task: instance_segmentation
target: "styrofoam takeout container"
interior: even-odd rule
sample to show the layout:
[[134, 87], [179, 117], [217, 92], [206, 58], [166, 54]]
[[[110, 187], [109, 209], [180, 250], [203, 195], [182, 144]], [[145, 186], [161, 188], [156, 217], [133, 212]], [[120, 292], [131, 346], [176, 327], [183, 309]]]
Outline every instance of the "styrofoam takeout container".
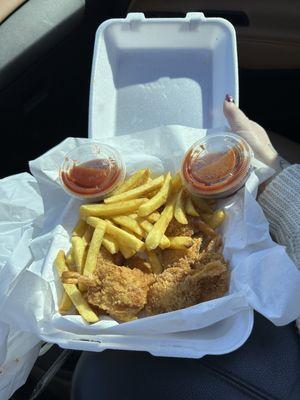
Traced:
[[[174, 124], [197, 128], [216, 128], [226, 124], [222, 109], [225, 93], [231, 93], [238, 105], [238, 73], [235, 30], [229, 22], [220, 18], [207, 18], [201, 13], [188, 13], [185, 18], [165, 18], [148, 19], [141, 13], [128, 14], [127, 19], [114, 19], [106, 21], [99, 26], [96, 34], [91, 79], [89, 113], [89, 137], [94, 140], [133, 133], [161, 126]], [[122, 343], [118, 342], [118, 336], [104, 335], [99, 341], [98, 352], [107, 348], [143, 350], [156, 355], [199, 358], [207, 354], [222, 354], [227, 353], [241, 346], [247, 339], [251, 332], [253, 324], [253, 311], [249, 309], [238, 313], [232, 317], [200, 330], [175, 334], [137, 337], [122, 336]], [[85, 342], [86, 350], [90, 349], [89, 343]], [[73, 344], [78, 349], [78, 343]]]
[[207, 18], [201, 13], [188, 13], [185, 18], [164, 18], [146, 19], [143, 13], [128, 14], [127, 19], [112, 19], [101, 24], [96, 33], [90, 91], [89, 120], [89, 137], [96, 139], [104, 137], [128, 134], [160, 126], [175, 124], [197, 128], [214, 128], [226, 125], [223, 113], [222, 106], [226, 92], [231, 94], [238, 103], [238, 73], [235, 30], [227, 20], [219, 18]]
[[219, 355], [231, 352], [242, 346], [248, 338], [252, 330], [254, 321], [253, 310], [249, 308], [207, 327], [200, 329], [187, 332], [181, 332], [169, 334], [145, 335], [116, 335], [108, 334], [96, 335], [93, 340], [82, 337], [82, 339], [70, 339], [64, 340], [59, 337], [48, 336], [46, 335], [41, 338], [48, 342], [58, 344], [60, 347], [65, 348], [86, 351], [92, 351], [101, 352], [107, 349], [141, 351], [146, 351], [155, 356], [166, 357], [200, 358], [208, 354], [213, 355]]

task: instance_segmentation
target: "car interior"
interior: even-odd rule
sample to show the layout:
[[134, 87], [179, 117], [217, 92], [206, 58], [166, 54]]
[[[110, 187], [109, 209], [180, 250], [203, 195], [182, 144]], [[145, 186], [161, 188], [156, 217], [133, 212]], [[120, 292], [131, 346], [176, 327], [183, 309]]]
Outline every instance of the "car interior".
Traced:
[[[1, 178], [29, 170], [27, 163], [68, 137], [87, 137], [90, 81], [95, 33], [100, 23], [111, 18], [125, 18], [129, 12], [141, 12], [148, 18], [185, 17], [187, 12], [203, 12], [206, 17], [220, 17], [229, 20], [236, 28], [239, 65], [239, 106], [250, 118], [263, 126], [269, 132], [273, 145], [285, 159], [292, 163], [300, 163], [300, 127], [298, 95], [300, 88], [300, 3], [295, 0], [284, 2], [277, 0], [258, 2], [247, 0], [174, 0], [170, 2], [158, 0], [118, 0], [109, 1], [87, 0], [0, 0], [0, 109], [3, 150], [1, 161]], [[278, 328], [256, 313], [254, 328], [249, 339], [238, 351], [220, 356], [206, 356], [199, 360], [158, 358], [146, 353], [107, 350], [102, 353], [91, 353], [60, 349], [57, 345], [44, 344], [27, 382], [13, 394], [13, 400], [34, 399], [54, 400], [67, 399], [79, 400], [92, 398], [113, 399], [120, 397], [127, 399], [169, 398], [180, 399], [300, 399], [300, 352], [299, 339], [294, 324]]]

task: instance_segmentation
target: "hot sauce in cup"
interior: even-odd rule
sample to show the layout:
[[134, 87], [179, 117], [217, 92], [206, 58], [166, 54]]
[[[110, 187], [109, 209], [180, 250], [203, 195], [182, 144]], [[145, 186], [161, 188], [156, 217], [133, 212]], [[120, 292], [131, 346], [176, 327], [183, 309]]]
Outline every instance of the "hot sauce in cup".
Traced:
[[116, 150], [109, 146], [94, 142], [78, 146], [66, 155], [63, 163], [60, 169], [60, 177], [61, 183], [65, 191], [75, 197], [88, 198], [100, 198], [104, 197], [124, 181], [125, 173], [125, 167], [120, 155]]
[[182, 164], [181, 173], [184, 184], [191, 193], [206, 198], [221, 198], [226, 197], [234, 193], [243, 186], [249, 174], [251, 166], [251, 160], [253, 156], [252, 150], [246, 141], [236, 135], [227, 133], [221, 133], [219, 134], [209, 135], [192, 145], [185, 155]]

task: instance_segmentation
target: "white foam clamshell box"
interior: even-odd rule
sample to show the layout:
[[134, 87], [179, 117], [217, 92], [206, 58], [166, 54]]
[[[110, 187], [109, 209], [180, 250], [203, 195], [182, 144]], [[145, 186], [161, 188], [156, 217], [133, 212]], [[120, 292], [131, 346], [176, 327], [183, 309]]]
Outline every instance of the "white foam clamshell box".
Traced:
[[94, 137], [123, 135], [171, 124], [176, 124], [198, 128], [212, 128], [224, 126], [226, 122], [222, 110], [224, 94], [229, 93], [238, 101], [238, 76], [235, 32], [233, 26], [226, 20], [219, 18], [205, 18], [202, 13], [188, 13], [185, 18], [155, 19], [146, 19], [143, 14], [128, 14], [126, 19], [109, 20], [101, 24], [96, 35], [91, 82], [89, 120], [89, 136]]
[[[188, 13], [185, 18], [155, 19], [148, 19], [141, 13], [128, 14], [127, 19], [114, 19], [106, 21], [100, 25], [97, 31], [95, 42], [90, 91], [89, 120], [89, 137], [94, 139], [129, 134], [166, 125], [176, 124], [196, 128], [215, 128], [226, 124], [223, 114], [222, 107], [225, 93], [230, 93], [238, 103], [238, 74], [235, 32], [233, 27], [228, 21], [218, 18], [207, 18], [201, 13]], [[139, 350], [149, 350], [148, 341], [152, 343], [152, 354], [170, 356], [199, 358], [206, 354], [224, 354], [241, 346], [247, 339], [251, 332], [253, 324], [253, 311], [249, 309], [203, 329], [185, 333], [165, 335], [139, 337]], [[124, 345], [110, 335], [101, 343], [104, 348], [122, 349]], [[137, 349], [136, 338], [128, 336], [126, 348]], [[156, 354], [155, 345], [160, 349]]]

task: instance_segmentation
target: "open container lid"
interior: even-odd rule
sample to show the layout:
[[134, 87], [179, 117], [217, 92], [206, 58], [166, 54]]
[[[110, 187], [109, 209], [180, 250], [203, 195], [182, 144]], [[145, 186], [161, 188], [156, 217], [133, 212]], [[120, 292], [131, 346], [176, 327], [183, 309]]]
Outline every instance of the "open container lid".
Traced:
[[215, 128], [227, 124], [223, 115], [222, 105], [227, 92], [238, 101], [238, 73], [235, 30], [228, 21], [221, 18], [207, 18], [201, 13], [188, 13], [185, 18], [160, 18], [148, 19], [141, 13], [128, 14], [127, 19], [111, 19], [101, 24], [97, 31], [95, 42], [90, 91], [89, 120], [89, 137], [95, 139], [133, 133], [161, 126], [176, 124], [196, 128]]

